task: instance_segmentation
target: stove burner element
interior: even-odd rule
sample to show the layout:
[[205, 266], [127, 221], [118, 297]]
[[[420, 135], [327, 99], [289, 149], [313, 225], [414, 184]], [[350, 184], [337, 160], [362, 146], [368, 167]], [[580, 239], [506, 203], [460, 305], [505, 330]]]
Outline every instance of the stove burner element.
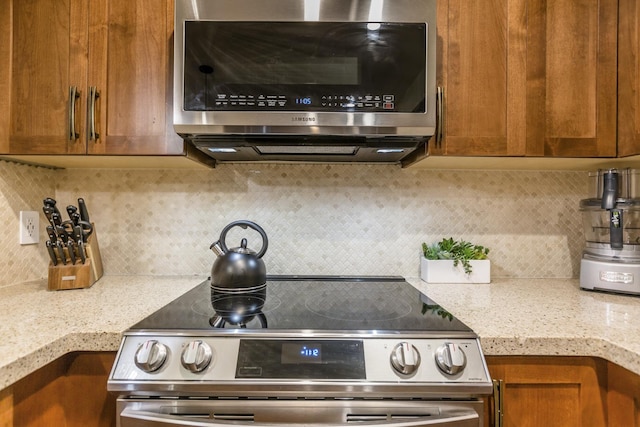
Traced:
[[321, 288], [312, 290], [307, 296], [305, 306], [309, 311], [329, 319], [349, 321], [356, 320], [363, 320], [367, 322], [376, 322], [397, 319], [410, 315], [412, 311], [411, 305], [404, 300], [398, 298], [395, 288], [390, 287], [385, 283], [372, 283], [368, 286], [360, 287], [346, 286], [343, 282], [325, 283]]

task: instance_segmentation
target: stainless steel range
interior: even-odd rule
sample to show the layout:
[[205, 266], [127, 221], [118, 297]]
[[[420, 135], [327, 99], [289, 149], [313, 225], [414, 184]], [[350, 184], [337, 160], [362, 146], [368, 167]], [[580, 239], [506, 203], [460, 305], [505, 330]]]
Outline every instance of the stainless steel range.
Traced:
[[126, 331], [108, 382], [108, 389], [118, 394], [118, 427], [140, 426], [287, 425], [371, 425], [475, 427], [483, 425], [483, 398], [492, 393], [493, 388], [477, 335], [468, 327], [400, 277], [316, 277], [279, 276], [268, 278], [266, 292], [227, 294], [219, 298], [208, 280]]

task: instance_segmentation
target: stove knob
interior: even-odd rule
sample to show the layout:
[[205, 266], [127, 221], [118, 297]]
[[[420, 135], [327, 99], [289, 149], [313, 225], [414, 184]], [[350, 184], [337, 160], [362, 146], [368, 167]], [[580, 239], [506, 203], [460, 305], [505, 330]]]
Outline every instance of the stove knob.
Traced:
[[182, 365], [188, 370], [193, 373], [197, 373], [202, 371], [208, 367], [212, 359], [212, 349], [208, 344], [200, 340], [195, 340], [188, 343], [182, 351], [181, 360]]
[[166, 346], [156, 340], [146, 340], [137, 350], [135, 356], [135, 363], [137, 367], [144, 371], [149, 373], [158, 370], [164, 363], [167, 357], [168, 351]]
[[442, 372], [448, 375], [454, 375], [463, 371], [466, 365], [466, 355], [458, 344], [445, 342], [445, 344], [437, 349], [435, 357], [437, 365]]
[[415, 347], [407, 342], [402, 342], [397, 344], [392, 351], [390, 359], [393, 369], [398, 373], [404, 375], [411, 375], [415, 373], [420, 364], [420, 354]]

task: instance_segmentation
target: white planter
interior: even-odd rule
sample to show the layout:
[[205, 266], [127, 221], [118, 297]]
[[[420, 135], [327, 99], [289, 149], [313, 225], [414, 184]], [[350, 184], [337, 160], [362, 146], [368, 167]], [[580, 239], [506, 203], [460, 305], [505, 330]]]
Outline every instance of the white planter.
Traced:
[[470, 274], [466, 274], [461, 263], [454, 267], [454, 260], [429, 260], [421, 256], [421, 279], [426, 282], [431, 283], [490, 283], [490, 260], [474, 260], [470, 261], [472, 271]]

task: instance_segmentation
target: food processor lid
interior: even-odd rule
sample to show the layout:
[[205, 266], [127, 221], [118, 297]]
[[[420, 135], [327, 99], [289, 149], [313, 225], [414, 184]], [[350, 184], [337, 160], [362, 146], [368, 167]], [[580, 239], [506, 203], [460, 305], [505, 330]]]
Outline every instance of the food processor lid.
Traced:
[[602, 201], [604, 191], [606, 187], [605, 183], [610, 173], [615, 173], [617, 177], [617, 198], [625, 200], [640, 198], [640, 169], [624, 168], [607, 168], [589, 172], [589, 187], [588, 191], [589, 197]]

